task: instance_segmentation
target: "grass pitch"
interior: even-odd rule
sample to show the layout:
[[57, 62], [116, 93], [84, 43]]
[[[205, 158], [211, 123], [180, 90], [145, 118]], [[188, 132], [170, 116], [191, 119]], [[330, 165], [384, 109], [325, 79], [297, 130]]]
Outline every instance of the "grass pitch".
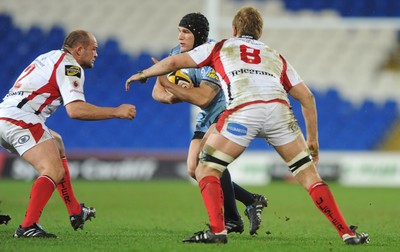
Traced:
[[85, 224], [84, 230], [73, 231], [70, 225], [66, 208], [56, 191], [44, 210], [40, 224], [48, 231], [58, 235], [60, 239], [16, 239], [11, 236], [22, 221], [25, 211], [32, 182], [4, 180], [0, 180], [0, 205], [1, 213], [11, 215], [12, 219], [7, 225], [0, 225], [0, 251], [53, 251], [174, 251], [230, 251], [393, 251], [397, 251], [400, 243], [398, 215], [400, 211], [399, 188], [347, 188], [334, 183], [329, 184], [348, 223], [359, 226], [359, 231], [370, 233], [371, 243], [363, 246], [345, 246], [332, 226], [313, 204], [306, 191], [298, 185], [285, 182], [274, 182], [262, 187], [244, 187], [250, 191], [263, 194], [269, 198], [270, 206], [264, 210], [261, 227], [256, 236], [249, 236], [247, 219], [243, 214], [244, 206], [238, 201], [238, 208], [245, 221], [245, 231], [241, 234], [230, 234], [228, 244], [224, 245], [208, 244], [183, 244], [181, 240], [197, 231], [205, 229], [208, 218], [197, 186], [185, 181], [154, 181], [144, 182], [130, 181], [74, 181], [75, 193], [80, 201], [96, 208], [98, 217]]

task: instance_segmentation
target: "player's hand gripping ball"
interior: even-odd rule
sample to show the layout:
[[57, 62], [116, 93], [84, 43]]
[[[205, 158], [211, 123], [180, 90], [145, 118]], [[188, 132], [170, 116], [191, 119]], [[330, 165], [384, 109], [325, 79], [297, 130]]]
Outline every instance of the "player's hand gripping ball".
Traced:
[[168, 80], [171, 82], [184, 88], [192, 88], [193, 86], [193, 84], [190, 78], [184, 71], [178, 70], [174, 72], [173, 72], [168, 75]]

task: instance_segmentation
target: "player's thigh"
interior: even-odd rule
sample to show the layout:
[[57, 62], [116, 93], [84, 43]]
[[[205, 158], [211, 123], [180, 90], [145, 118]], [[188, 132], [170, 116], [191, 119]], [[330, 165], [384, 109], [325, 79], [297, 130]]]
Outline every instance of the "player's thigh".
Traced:
[[235, 159], [244, 151], [246, 147], [240, 145], [230, 140], [218, 132], [217, 133], [216, 131], [209, 135], [209, 136], [205, 144], [212, 147], [212, 148], [229, 156]]
[[53, 137], [57, 145], [58, 150], [59, 148], [60, 155], [61, 157], [65, 156], [65, 149], [63, 141], [61, 135], [56, 132], [53, 130], [49, 129], [49, 131]]
[[275, 149], [285, 162], [289, 162], [301, 152], [303, 151], [307, 151], [308, 149], [307, 145], [302, 134], [299, 134], [294, 140], [286, 144], [279, 146], [274, 146]]
[[40, 174], [48, 175], [57, 182], [61, 180], [64, 175], [64, 169], [60, 158], [59, 151], [55, 142], [52, 138], [51, 138], [37, 144], [23, 153], [22, 157], [31, 164]]
[[200, 157], [200, 161], [195, 171], [197, 181], [199, 181], [206, 176], [214, 176], [220, 178], [223, 172], [231, 162], [233, 162], [244, 150], [246, 148], [228, 139], [218, 132], [213, 132], [208, 138], [203, 149], [204, 152], [202, 153], [203, 157]]
[[[308, 148], [306, 143], [302, 134], [300, 134], [295, 140], [287, 144], [280, 146], [276, 146], [275, 149], [288, 165], [291, 164], [296, 164], [296, 163], [300, 166], [296, 172], [293, 172], [294, 177], [299, 183], [301, 185], [307, 190], [312, 184], [316, 182], [321, 181], [321, 178], [313, 161], [311, 157], [308, 159], [307, 154], [308, 156]], [[304, 160], [304, 165], [298, 164], [298, 162], [303, 162], [300, 160]]]
[[203, 147], [209, 136], [214, 132], [216, 132], [216, 123], [213, 123], [213, 125], [212, 123], [203, 137], [201, 147]]

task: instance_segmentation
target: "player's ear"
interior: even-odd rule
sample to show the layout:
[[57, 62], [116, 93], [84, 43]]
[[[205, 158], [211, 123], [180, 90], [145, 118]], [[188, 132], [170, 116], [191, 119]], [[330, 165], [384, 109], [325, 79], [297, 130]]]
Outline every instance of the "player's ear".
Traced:
[[75, 49], [76, 54], [79, 56], [81, 56], [83, 53], [85, 49], [82, 44], [78, 44]]
[[233, 31], [233, 37], [237, 37], [238, 36], [236, 26], [233, 25], [232, 27]]

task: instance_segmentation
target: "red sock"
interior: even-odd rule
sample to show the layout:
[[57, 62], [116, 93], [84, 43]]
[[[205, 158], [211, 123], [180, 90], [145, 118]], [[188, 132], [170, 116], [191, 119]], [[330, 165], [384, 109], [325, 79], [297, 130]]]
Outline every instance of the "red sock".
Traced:
[[64, 158], [61, 158], [65, 173], [64, 177], [60, 184], [57, 185], [57, 189], [67, 208], [68, 212], [69, 215], [78, 214], [80, 214], [81, 210], [81, 207], [74, 194], [71, 182], [70, 172], [69, 171], [68, 162], [66, 157], [62, 157]]
[[42, 175], [37, 178], [32, 187], [30, 195], [30, 199], [24, 220], [21, 226], [24, 227], [32, 226], [34, 223], [38, 223], [42, 212], [49, 199], [50, 199], [54, 190], [56, 186], [55, 182], [47, 175]]
[[224, 216], [223, 211], [223, 193], [221, 188], [220, 181], [217, 177], [211, 176], [207, 176], [200, 180], [199, 185], [204, 203], [207, 210], [210, 222], [210, 228], [211, 232], [215, 233], [219, 233], [225, 230]]
[[336, 229], [340, 236], [340, 237], [345, 234], [355, 235], [349, 228], [331, 192], [328, 186], [322, 180], [311, 185], [308, 191], [314, 203], [317, 207], [326, 217], [332, 224]]

